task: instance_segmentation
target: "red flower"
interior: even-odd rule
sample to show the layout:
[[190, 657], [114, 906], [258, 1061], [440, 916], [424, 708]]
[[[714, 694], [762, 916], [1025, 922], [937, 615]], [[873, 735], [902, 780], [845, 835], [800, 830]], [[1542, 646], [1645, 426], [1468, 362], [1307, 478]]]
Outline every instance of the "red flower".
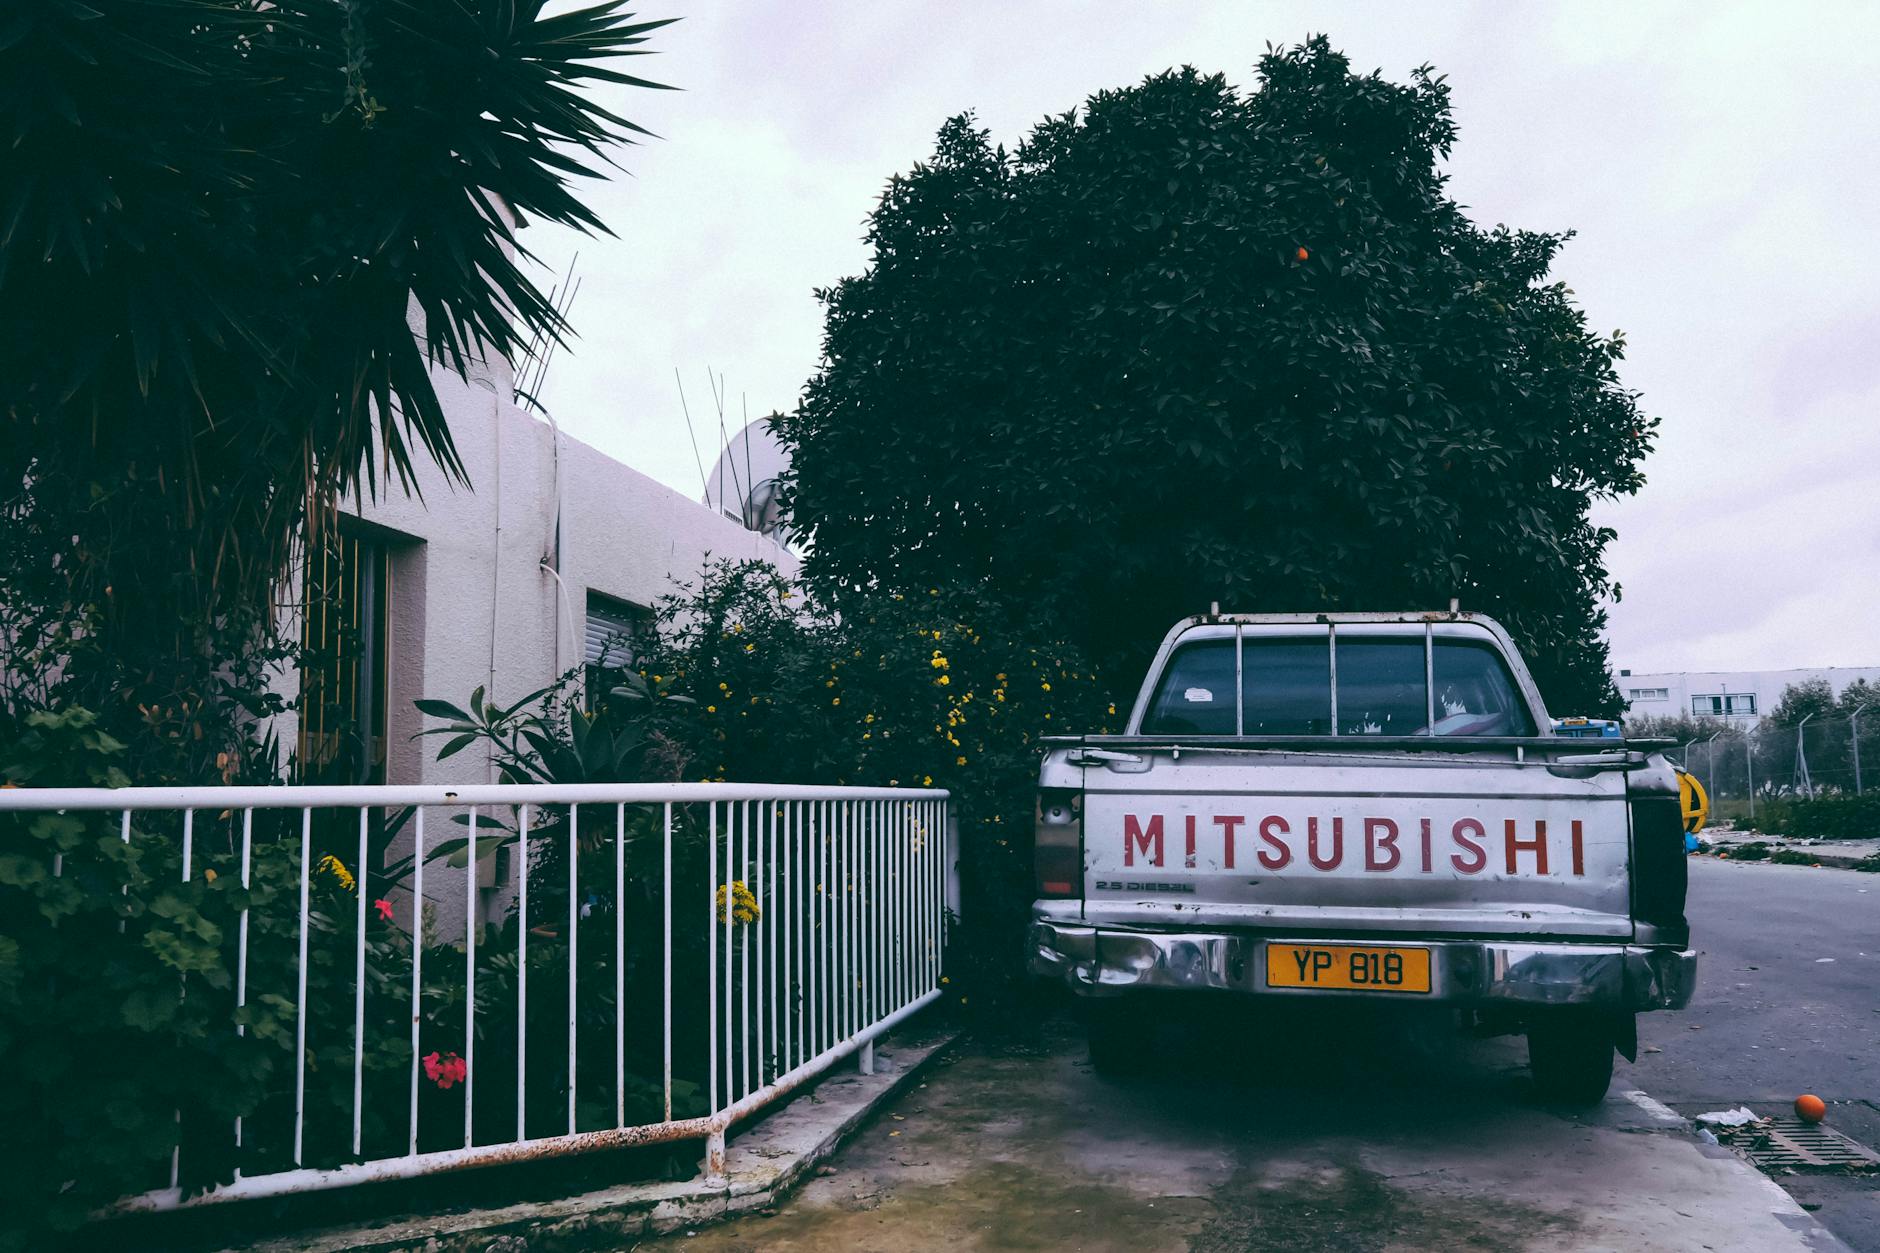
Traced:
[[467, 1063], [454, 1052], [443, 1054], [435, 1051], [422, 1059], [427, 1076], [442, 1090], [449, 1090], [454, 1084], [466, 1082], [467, 1077]]
[[382, 921], [391, 922], [394, 918], [394, 905], [387, 899], [379, 898], [373, 903]]

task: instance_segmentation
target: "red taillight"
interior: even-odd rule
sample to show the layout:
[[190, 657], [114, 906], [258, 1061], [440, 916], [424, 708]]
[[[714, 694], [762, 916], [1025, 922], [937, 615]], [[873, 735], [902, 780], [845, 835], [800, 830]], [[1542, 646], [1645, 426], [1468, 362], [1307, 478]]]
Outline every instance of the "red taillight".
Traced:
[[1081, 793], [1068, 789], [1043, 789], [1038, 792], [1034, 840], [1034, 863], [1037, 895], [1050, 900], [1081, 897], [1083, 876], [1081, 818]]

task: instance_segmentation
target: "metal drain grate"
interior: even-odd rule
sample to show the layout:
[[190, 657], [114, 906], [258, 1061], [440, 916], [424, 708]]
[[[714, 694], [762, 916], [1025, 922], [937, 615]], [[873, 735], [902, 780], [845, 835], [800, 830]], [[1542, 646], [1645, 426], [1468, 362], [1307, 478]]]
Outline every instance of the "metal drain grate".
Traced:
[[1855, 1170], [1880, 1169], [1880, 1155], [1824, 1124], [1809, 1124], [1794, 1116], [1771, 1118], [1765, 1125], [1733, 1138], [1733, 1144], [1758, 1166], [1764, 1168]]

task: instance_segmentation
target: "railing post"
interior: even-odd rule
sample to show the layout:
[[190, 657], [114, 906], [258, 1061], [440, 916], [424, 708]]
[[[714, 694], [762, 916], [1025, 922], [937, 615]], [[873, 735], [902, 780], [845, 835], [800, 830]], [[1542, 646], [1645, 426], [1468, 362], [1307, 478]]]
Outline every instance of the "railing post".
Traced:
[[866, 1075], [875, 1074], [874, 1038], [870, 1037], [857, 1052], [859, 1073]]
[[709, 1133], [706, 1142], [706, 1152], [703, 1164], [703, 1171], [706, 1183], [717, 1184], [725, 1180], [726, 1160], [726, 1134], [723, 1126], [717, 1126]]

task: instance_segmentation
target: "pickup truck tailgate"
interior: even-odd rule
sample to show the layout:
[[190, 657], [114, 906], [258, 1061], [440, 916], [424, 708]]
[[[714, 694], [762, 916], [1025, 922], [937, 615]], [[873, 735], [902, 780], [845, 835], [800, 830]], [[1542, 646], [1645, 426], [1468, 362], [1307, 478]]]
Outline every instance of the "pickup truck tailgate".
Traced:
[[1625, 771], [1558, 765], [1510, 750], [1463, 753], [1394, 752], [1353, 747], [1286, 751], [1198, 747], [1135, 749], [1083, 766], [1084, 913], [1092, 923], [1129, 926], [1212, 925], [1320, 935], [1379, 933], [1585, 937], [1630, 937], [1629, 829]]

